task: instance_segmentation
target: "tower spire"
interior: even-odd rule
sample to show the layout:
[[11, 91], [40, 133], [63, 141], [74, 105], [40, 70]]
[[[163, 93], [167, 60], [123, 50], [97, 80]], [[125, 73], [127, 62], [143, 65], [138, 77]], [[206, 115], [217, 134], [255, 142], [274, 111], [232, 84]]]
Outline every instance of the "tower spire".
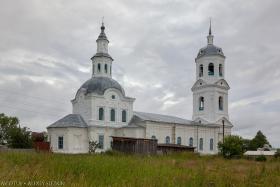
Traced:
[[100, 26], [101, 30], [101, 32], [97, 40], [103, 40], [101, 39], [108, 40], [104, 31], [105, 30], [104, 21], [104, 15], [102, 18], [101, 28]]
[[101, 30], [104, 31], [105, 30], [104, 21], [104, 16], [102, 17]]
[[96, 41], [97, 45], [97, 50], [95, 55], [91, 58], [92, 62], [92, 72], [93, 72], [92, 76], [109, 77], [111, 78], [112, 63], [113, 59], [109, 54], [108, 51], [108, 47], [109, 41], [104, 31], [105, 30], [104, 21], [104, 17], [102, 17], [101, 28], [100, 26], [101, 31]]
[[213, 45], [213, 40], [214, 36], [212, 34], [212, 30], [211, 17], [210, 20], [210, 24], [209, 29], [209, 33], [207, 37], [207, 44], [209, 45]]
[[209, 35], [212, 35], [211, 24], [211, 16], [210, 18], [210, 22], [209, 31]]

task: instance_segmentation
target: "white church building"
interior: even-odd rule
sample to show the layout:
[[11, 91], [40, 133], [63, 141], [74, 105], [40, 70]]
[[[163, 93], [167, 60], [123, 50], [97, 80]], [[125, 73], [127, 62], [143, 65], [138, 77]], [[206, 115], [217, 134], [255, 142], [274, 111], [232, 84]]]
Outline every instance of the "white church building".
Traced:
[[60, 119], [47, 127], [50, 145], [53, 152], [62, 153], [88, 153], [89, 149], [89, 141], [97, 141], [99, 144], [98, 152], [105, 151], [111, 149], [112, 136], [155, 139], [162, 144], [177, 144], [195, 147], [197, 152], [204, 154], [218, 154], [218, 142], [223, 140], [223, 136], [229, 135], [233, 126], [229, 120], [228, 109], [228, 90], [230, 89], [225, 79], [225, 58], [222, 49], [213, 44], [213, 36], [211, 32], [211, 24], [207, 38], [207, 45], [199, 50], [197, 57], [195, 58], [196, 70], [196, 81], [191, 89], [193, 93], [193, 114], [192, 121], [174, 116], [164, 115], [145, 112], [137, 112], [133, 110], [133, 104], [136, 99], [126, 95], [125, 91], [122, 87], [116, 80], [112, 79], [113, 58], [108, 54], [108, 47], [109, 41], [105, 33], [105, 28], [102, 22], [101, 32], [97, 40], [97, 52], [92, 58], [92, 77], [83, 84], [78, 90], [73, 100], [71, 100], [73, 109], [72, 113]]

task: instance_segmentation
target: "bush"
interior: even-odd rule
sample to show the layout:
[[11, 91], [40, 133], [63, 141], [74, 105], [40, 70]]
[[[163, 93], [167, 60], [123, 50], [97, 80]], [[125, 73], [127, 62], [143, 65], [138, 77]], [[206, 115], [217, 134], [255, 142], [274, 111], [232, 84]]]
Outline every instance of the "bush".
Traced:
[[89, 141], [89, 153], [95, 153], [96, 149], [98, 148], [99, 144], [97, 141]]
[[226, 158], [237, 158], [242, 156], [243, 154], [244, 149], [243, 148], [243, 141], [241, 137], [233, 135], [232, 135], [225, 137], [224, 142], [225, 143], [219, 142], [218, 147], [220, 151], [221, 154]]
[[263, 162], [264, 162], [268, 159], [263, 155], [259, 155], [261, 156], [257, 156], [255, 159], [256, 161]]
[[111, 156], [115, 156], [126, 155], [124, 153], [110, 149], [110, 150], [105, 151], [104, 154], [107, 155]]
[[280, 158], [280, 150], [278, 149], [274, 156], [276, 158]]

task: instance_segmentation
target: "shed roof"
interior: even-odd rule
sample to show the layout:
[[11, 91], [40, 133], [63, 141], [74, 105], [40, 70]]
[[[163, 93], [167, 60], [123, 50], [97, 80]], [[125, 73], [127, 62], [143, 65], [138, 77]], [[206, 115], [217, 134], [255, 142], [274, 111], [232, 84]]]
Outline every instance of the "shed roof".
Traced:
[[260, 155], [271, 156], [275, 155], [276, 151], [274, 150], [272, 151], [246, 151], [244, 154], [244, 155], [249, 156], [259, 156]]

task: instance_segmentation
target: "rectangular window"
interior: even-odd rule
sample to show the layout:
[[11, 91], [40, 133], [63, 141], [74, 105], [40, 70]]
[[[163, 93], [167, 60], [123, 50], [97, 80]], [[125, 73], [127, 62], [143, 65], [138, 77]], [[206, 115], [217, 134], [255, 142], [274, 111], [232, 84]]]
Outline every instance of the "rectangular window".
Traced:
[[211, 137], [210, 142], [210, 150], [213, 151], [213, 139]]
[[59, 136], [58, 139], [58, 149], [63, 149], [63, 136]]
[[100, 107], [99, 110], [99, 114], [98, 112], [99, 118], [97, 119], [101, 120], [104, 120], [104, 108]]
[[199, 150], [201, 150], [202, 152], [203, 148], [203, 138], [200, 138], [199, 143]]
[[126, 122], [126, 117], [127, 119], [126, 114], [126, 110], [122, 110], [122, 122]]
[[98, 140], [100, 150], [101, 149], [105, 148], [104, 147], [104, 135], [99, 135]]
[[115, 109], [111, 109], [110, 113], [112, 114], [110, 114], [111, 118], [110, 120], [113, 121], [115, 121]]

